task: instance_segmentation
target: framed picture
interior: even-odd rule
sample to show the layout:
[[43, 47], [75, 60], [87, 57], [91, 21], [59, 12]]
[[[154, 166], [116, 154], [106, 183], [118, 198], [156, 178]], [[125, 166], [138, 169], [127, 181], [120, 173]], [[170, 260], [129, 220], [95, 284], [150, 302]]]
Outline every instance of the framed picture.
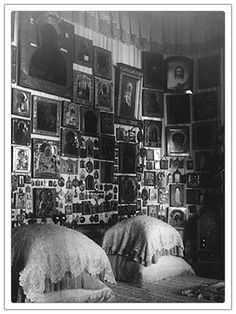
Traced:
[[12, 114], [13, 114], [25, 117], [30, 117], [31, 103], [31, 94], [30, 92], [14, 88], [12, 90]]
[[219, 55], [213, 55], [215, 56], [206, 57], [199, 59], [197, 63], [198, 71], [198, 89], [202, 89], [214, 87], [219, 86], [220, 72], [220, 59]]
[[135, 177], [133, 176], [119, 176], [119, 203], [122, 204], [135, 204], [137, 199], [137, 182]]
[[159, 199], [158, 197], [158, 202], [162, 204], [168, 204], [169, 202], [169, 192], [167, 188], [159, 188], [158, 192], [160, 193], [158, 193]]
[[115, 139], [114, 136], [104, 135], [103, 134], [100, 138], [99, 145], [100, 159], [105, 160], [114, 160]]
[[147, 160], [154, 161], [154, 149], [147, 149], [146, 158]]
[[96, 77], [95, 78], [95, 107], [102, 110], [108, 111], [112, 111], [113, 109], [113, 85], [112, 81], [108, 81], [108, 80]]
[[193, 86], [193, 60], [186, 57], [180, 56], [173, 56], [175, 57], [170, 57], [165, 59], [164, 61], [165, 67], [165, 91], [168, 92], [184, 92], [189, 89], [192, 90]]
[[119, 172], [122, 173], [136, 173], [137, 157], [137, 149], [136, 144], [124, 143], [119, 143]]
[[186, 203], [189, 204], [199, 204], [200, 202], [200, 190], [196, 189], [187, 189], [186, 192]]
[[92, 141], [89, 137], [86, 142], [86, 156], [89, 157], [94, 158], [94, 144], [93, 139]]
[[138, 69], [127, 65], [122, 63], [117, 63], [116, 72], [116, 78], [115, 97], [116, 101], [115, 108], [115, 121], [118, 123], [131, 125], [138, 126], [139, 124], [139, 108], [141, 93], [142, 80], [143, 76], [142, 72]]
[[171, 184], [169, 185], [170, 191], [170, 206], [173, 207], [179, 207], [184, 206], [184, 184]]
[[60, 132], [61, 118], [61, 103], [60, 101], [39, 96], [33, 96], [33, 127], [32, 129], [33, 133], [44, 135], [55, 136], [59, 136]]
[[30, 133], [31, 127], [30, 129], [31, 124], [29, 120], [23, 119], [13, 118], [12, 121], [12, 143], [14, 144], [30, 146]]
[[163, 92], [151, 89], [143, 89], [142, 98], [142, 115], [145, 116], [149, 117], [162, 118], [163, 116]]
[[81, 130], [82, 134], [89, 136], [93, 136], [95, 137], [99, 135], [100, 128], [99, 125], [100, 120], [99, 119], [99, 111], [94, 109], [89, 108], [84, 106], [82, 106], [81, 109]]
[[187, 187], [190, 188], [199, 188], [200, 186], [200, 175], [199, 173], [191, 172], [193, 173], [188, 173], [187, 176]]
[[13, 149], [13, 154], [12, 171], [18, 173], [23, 173], [30, 172], [31, 170], [31, 149], [27, 147], [21, 146], [13, 146], [12, 151]]
[[143, 121], [144, 125], [144, 144], [145, 146], [154, 147], [161, 147], [162, 131], [162, 121], [149, 120], [145, 120]]
[[187, 209], [185, 208], [169, 208], [168, 213], [168, 225], [169, 223], [172, 227], [179, 228], [184, 228], [186, 220], [187, 220]]
[[189, 138], [189, 128], [190, 127], [186, 126], [177, 127], [179, 126], [175, 127], [166, 127], [166, 152], [167, 156], [189, 156], [190, 151]]
[[19, 41], [21, 44], [19, 48], [19, 85], [67, 98], [72, 98], [73, 82], [73, 70], [74, 48], [74, 26], [55, 15], [49, 12], [30, 11], [26, 12], [19, 12]]
[[160, 89], [161, 91], [163, 88], [163, 55], [159, 54], [160, 53], [155, 53], [143, 51], [142, 54], [142, 69], [144, 76], [144, 81], [143, 83], [144, 87]]
[[190, 123], [190, 97], [187, 93], [183, 95], [168, 95], [166, 96], [167, 106], [167, 124], [181, 124]]
[[100, 112], [100, 129], [101, 134], [114, 134], [114, 115], [110, 113], [102, 112]]
[[147, 208], [147, 216], [150, 216], [154, 218], [158, 218], [159, 206], [160, 205], [148, 205]]
[[206, 122], [196, 123], [192, 124], [193, 144], [193, 149], [210, 149], [215, 147], [217, 131], [217, 122], [215, 121], [208, 121], [210, 122]]
[[80, 109], [78, 104], [72, 102], [64, 101], [63, 102], [63, 116], [62, 125], [65, 127], [75, 128], [77, 129], [79, 128], [80, 118]]
[[147, 186], [154, 186], [155, 184], [155, 175], [156, 175], [155, 171], [144, 171], [144, 185]]
[[112, 79], [112, 68], [111, 51], [104, 49], [100, 47], [94, 46], [93, 49], [93, 73], [96, 77], [97, 76], [110, 80]]
[[113, 174], [114, 176], [113, 168], [114, 164], [110, 162], [106, 162], [102, 161], [101, 164], [101, 183], [113, 183]]
[[119, 126], [120, 127], [116, 127], [116, 140], [119, 141], [125, 141], [126, 136], [125, 133], [125, 129]]
[[61, 157], [60, 160], [60, 171], [61, 173], [72, 174], [78, 174], [78, 160], [73, 160], [69, 158], [68, 159], [66, 158]]
[[34, 138], [33, 141], [33, 169], [32, 173], [34, 178], [55, 178], [55, 179], [59, 177], [60, 166], [59, 149], [59, 141], [49, 140], [44, 139], [40, 138]]
[[73, 100], [78, 103], [89, 106], [90, 107], [94, 107], [93, 98], [94, 80], [92, 75], [75, 70], [74, 71], [73, 73], [74, 77], [74, 81], [73, 96]]
[[200, 93], [193, 95], [193, 121], [201, 121], [205, 120], [216, 119], [218, 114], [218, 96], [216, 91], [212, 91], [208, 92]]
[[56, 208], [56, 189], [52, 188], [34, 188], [33, 191], [33, 203], [34, 217], [37, 218], [51, 218]]
[[195, 163], [196, 171], [210, 171], [216, 169], [217, 161], [218, 163], [217, 157], [215, 153], [211, 151], [197, 151], [199, 152], [195, 152]]
[[83, 37], [76, 34], [74, 35], [75, 41], [75, 48], [74, 63], [84, 66], [88, 67], [92, 67], [93, 48], [93, 44], [92, 40], [90, 40], [84, 37]]
[[80, 137], [80, 132], [72, 129], [66, 128], [62, 128], [61, 131], [61, 152], [62, 156], [65, 156], [77, 158], [79, 157]]
[[11, 47], [11, 83], [16, 83], [17, 79], [17, 60], [18, 50], [16, 46], [12, 44]]

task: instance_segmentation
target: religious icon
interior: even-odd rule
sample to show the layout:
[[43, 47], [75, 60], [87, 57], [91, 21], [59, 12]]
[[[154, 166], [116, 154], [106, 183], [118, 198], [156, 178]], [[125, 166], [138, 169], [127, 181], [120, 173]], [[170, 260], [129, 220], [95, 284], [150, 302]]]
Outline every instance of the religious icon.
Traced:
[[78, 104], [71, 102], [64, 101], [63, 104], [63, 126], [75, 128], [79, 129], [80, 115], [80, 110]]
[[30, 148], [18, 146], [13, 146], [13, 165], [12, 170], [15, 172], [30, 172], [31, 168], [31, 152]]
[[12, 143], [15, 144], [30, 146], [30, 121], [25, 119], [21, 119], [13, 118], [12, 121]]

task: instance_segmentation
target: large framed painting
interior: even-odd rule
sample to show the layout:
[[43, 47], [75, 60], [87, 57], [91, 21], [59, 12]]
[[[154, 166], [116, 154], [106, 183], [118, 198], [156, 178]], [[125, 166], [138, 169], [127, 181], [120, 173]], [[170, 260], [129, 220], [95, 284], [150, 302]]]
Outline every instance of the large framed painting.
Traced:
[[217, 121], [210, 121], [206, 122], [196, 123], [192, 124], [193, 148], [194, 149], [211, 149], [215, 147], [217, 131]]
[[92, 68], [93, 49], [93, 44], [92, 40], [90, 40], [84, 37], [75, 34], [75, 49], [74, 62], [77, 64], [88, 67]]
[[145, 120], [143, 121], [144, 125], [144, 144], [145, 146], [154, 147], [161, 147], [162, 133], [162, 121], [149, 120]]
[[40, 138], [33, 138], [32, 142], [33, 146], [33, 169], [32, 174], [34, 178], [53, 178], [55, 179], [59, 177], [60, 169], [59, 145], [59, 141], [49, 140], [44, 139]]
[[166, 155], [169, 156], [189, 156], [190, 152], [189, 135], [189, 126], [175, 126], [171, 127], [166, 127]]
[[162, 90], [163, 88], [163, 55], [159, 54], [160, 53], [155, 53], [143, 51], [142, 54], [142, 68], [144, 76], [144, 79], [143, 86], [149, 88], [153, 88]]
[[149, 117], [162, 118], [163, 116], [163, 92], [152, 89], [143, 89], [142, 94], [142, 115], [145, 116]]
[[192, 90], [193, 86], [193, 60], [186, 57], [180, 56], [174, 56], [172, 57], [167, 58], [164, 60], [165, 70], [165, 91], [168, 92], [184, 92], [189, 89]]
[[208, 91], [210, 92], [198, 93], [193, 95], [193, 121], [201, 121], [215, 119], [217, 118], [218, 110], [218, 96], [216, 91]]
[[19, 42], [21, 43], [19, 49], [19, 85], [67, 98], [71, 98], [73, 89], [73, 70], [74, 48], [74, 26], [60, 18], [48, 12], [42, 11], [23, 11], [19, 13]]
[[104, 112], [100, 112], [100, 128], [101, 134], [114, 134], [114, 115], [111, 113]]
[[92, 75], [75, 70], [74, 71], [74, 79], [73, 96], [73, 100], [78, 103], [92, 107], [94, 106], [93, 102], [93, 98], [94, 80]]
[[97, 76], [110, 80], [112, 79], [112, 66], [111, 51], [104, 49], [100, 47], [94, 46], [93, 49], [93, 73], [96, 77]]
[[73, 129], [66, 128], [62, 128], [61, 131], [61, 152], [62, 156], [74, 157], [77, 158], [79, 157], [80, 139], [80, 132]]
[[100, 127], [99, 111], [94, 109], [89, 108], [84, 106], [82, 106], [81, 109], [81, 130], [82, 134], [95, 137], [99, 135]]
[[13, 118], [12, 121], [12, 143], [14, 144], [30, 146], [30, 133], [31, 127], [30, 129], [31, 124], [29, 120], [17, 118]]
[[13, 146], [12, 151], [13, 156], [12, 161], [12, 171], [18, 173], [27, 173], [31, 171], [31, 150], [29, 147], [19, 146]]
[[59, 136], [60, 134], [61, 116], [61, 102], [57, 100], [39, 96], [33, 96], [33, 125], [32, 129], [33, 133], [44, 135], [53, 136]]
[[137, 182], [136, 177], [132, 176], [119, 176], [119, 203], [122, 204], [135, 204], [137, 199]]
[[52, 188], [34, 188], [33, 191], [33, 205], [34, 217], [37, 218], [51, 218], [56, 208], [56, 189]]
[[12, 91], [12, 114], [25, 117], [30, 117], [31, 107], [31, 94], [30, 92], [15, 88], [13, 88]]
[[137, 153], [136, 144], [124, 143], [119, 143], [119, 172], [121, 173], [125, 173], [129, 174], [132, 173], [136, 173], [137, 157]]
[[184, 192], [185, 192], [184, 188], [184, 184], [171, 184], [169, 185], [170, 193], [169, 191], [170, 197], [170, 206], [173, 207], [180, 207], [184, 206]]
[[205, 57], [198, 60], [197, 64], [198, 68], [198, 89], [204, 89], [219, 86], [220, 72], [220, 60], [219, 55], [215, 55], [213, 56]]
[[107, 80], [102, 78], [96, 77], [95, 78], [95, 107], [102, 110], [107, 111], [112, 111], [113, 109], [113, 86], [112, 81]]
[[117, 63], [116, 72], [115, 101], [116, 99], [115, 108], [115, 121], [118, 123], [131, 125], [138, 126], [139, 124], [139, 112], [141, 97], [141, 89], [143, 77], [143, 74], [141, 70], [127, 65], [122, 63]]
[[190, 96], [186, 94], [182, 95], [168, 95], [166, 96], [166, 100], [167, 106], [166, 104], [167, 112], [167, 124], [181, 124], [190, 123]]
[[79, 129], [80, 123], [80, 109], [79, 105], [73, 102], [63, 101], [63, 114], [62, 125], [65, 127], [74, 128]]

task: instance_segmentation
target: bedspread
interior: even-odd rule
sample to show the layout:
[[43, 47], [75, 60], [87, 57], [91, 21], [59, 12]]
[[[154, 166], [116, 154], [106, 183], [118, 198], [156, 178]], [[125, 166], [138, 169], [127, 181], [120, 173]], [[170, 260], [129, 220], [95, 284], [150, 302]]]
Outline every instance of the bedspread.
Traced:
[[102, 246], [107, 253], [108, 254], [117, 254], [131, 258], [131, 259], [147, 266], [153, 263], [157, 263], [159, 258], [164, 255], [170, 255], [183, 256], [183, 252], [184, 248], [182, 238], [177, 230], [161, 220], [147, 216], [138, 216], [129, 218], [118, 223], [109, 229], [105, 233]]
[[73, 276], [77, 276], [85, 271], [92, 275], [97, 276], [101, 279], [111, 283], [115, 283], [115, 279], [107, 256], [104, 250], [93, 241], [81, 233], [77, 231], [60, 226], [52, 225], [27, 225], [12, 230], [12, 264], [13, 272], [19, 273], [19, 283], [22, 287], [26, 296], [33, 302], [40, 302], [43, 297], [43, 293], [45, 289], [45, 278], [50, 279], [52, 283], [56, 283], [69, 271]]

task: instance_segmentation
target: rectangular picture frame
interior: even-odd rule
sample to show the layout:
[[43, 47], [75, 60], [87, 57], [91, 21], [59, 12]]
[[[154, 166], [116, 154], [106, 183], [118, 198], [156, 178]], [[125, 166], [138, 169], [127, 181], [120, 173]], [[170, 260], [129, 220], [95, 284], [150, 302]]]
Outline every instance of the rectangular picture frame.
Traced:
[[12, 91], [12, 114], [15, 115], [29, 118], [31, 114], [31, 93], [27, 91], [16, 88], [13, 88]]
[[87, 67], [91, 68], [92, 67], [93, 53], [93, 41], [87, 38], [75, 34], [75, 49], [74, 62], [77, 64]]
[[162, 118], [163, 116], [163, 105], [164, 93], [161, 91], [156, 90], [152, 89], [143, 89], [142, 92], [142, 115], [144, 116], [158, 118]]
[[105, 49], [97, 46], [94, 46], [93, 49], [93, 73], [96, 77], [97, 76], [110, 80], [112, 79], [112, 60], [111, 51]]
[[144, 81], [143, 83], [144, 87], [157, 89], [162, 90], [163, 90], [163, 55], [159, 53], [156, 53], [144, 51], [142, 53], [142, 70], [144, 74]]
[[119, 176], [119, 204], [136, 204], [137, 198], [137, 180], [135, 176], [130, 176], [124, 175], [126, 176]]
[[137, 148], [136, 144], [124, 143], [119, 143], [119, 172], [122, 173], [128, 173], [126, 174], [136, 173], [137, 160], [136, 155], [137, 157]]
[[203, 57], [199, 59], [198, 59], [197, 63], [198, 75], [198, 89], [200, 90], [214, 87], [219, 86], [220, 76], [220, 56], [218, 55], [213, 55], [211, 56]]
[[30, 120], [18, 118], [12, 118], [12, 144], [30, 146], [31, 142], [31, 124]]
[[147, 186], [155, 186], [156, 178], [156, 172], [154, 171], [144, 171], [144, 185]]
[[217, 119], [218, 113], [218, 95], [216, 91], [208, 91], [210, 92], [198, 93], [193, 95], [192, 108], [193, 106], [193, 121], [201, 121], [208, 120]]
[[80, 140], [81, 136], [80, 132], [74, 129], [66, 128], [61, 128], [61, 155], [64, 156], [76, 158], [78, 158], [80, 154]]
[[189, 130], [189, 126], [170, 126], [166, 127], [166, 155], [170, 157], [173, 156], [189, 156], [190, 154], [190, 149]]
[[12, 171], [16, 173], [27, 173], [31, 171], [31, 150], [29, 147], [21, 146], [13, 146], [12, 149]]
[[34, 188], [33, 191], [33, 209], [34, 217], [37, 218], [50, 218], [52, 217], [56, 207], [56, 189], [52, 188]]
[[73, 101], [77, 103], [91, 107], [94, 107], [94, 79], [92, 75], [87, 73], [82, 72], [77, 70], [73, 70]]
[[175, 124], [173, 125], [180, 124], [186, 124], [190, 123], [190, 96], [187, 94], [180, 95], [178, 94], [176, 95], [172, 94], [166, 96], [166, 100], [167, 120], [167, 124], [170, 125]]
[[159, 148], [161, 147], [162, 135], [162, 121], [150, 120], [145, 120], [143, 121], [144, 129], [144, 146]]
[[95, 108], [106, 111], [111, 112], [113, 111], [113, 85], [112, 81], [104, 79], [99, 77], [95, 77], [94, 80], [95, 100]]
[[184, 196], [185, 190], [184, 184], [171, 184], [169, 185], [170, 201], [170, 206], [173, 207], [182, 207], [184, 206], [185, 198]]
[[73, 102], [63, 101], [63, 113], [62, 126], [72, 128], [79, 129], [80, 125], [80, 109], [79, 105]]

